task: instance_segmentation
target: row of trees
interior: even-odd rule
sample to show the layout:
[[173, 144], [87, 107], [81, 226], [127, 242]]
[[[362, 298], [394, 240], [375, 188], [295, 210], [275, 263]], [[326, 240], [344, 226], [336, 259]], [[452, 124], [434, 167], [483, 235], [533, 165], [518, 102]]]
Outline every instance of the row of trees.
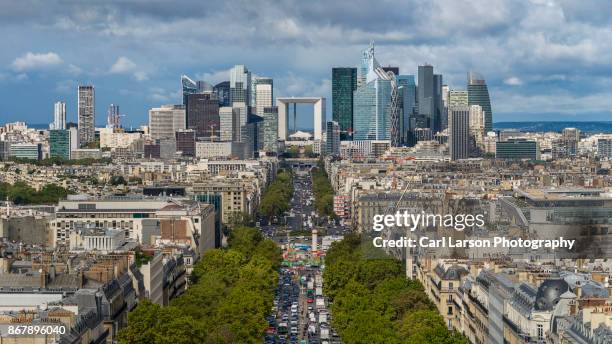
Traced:
[[39, 192], [24, 182], [17, 182], [13, 185], [6, 183], [0, 183], [0, 200], [4, 200], [8, 199], [17, 205], [44, 204], [55, 204], [61, 199], [65, 199], [70, 192], [63, 187], [53, 184], [46, 184]]
[[282, 169], [277, 174], [276, 178], [267, 189], [261, 200], [259, 212], [261, 216], [265, 217], [270, 222], [275, 217], [281, 217], [290, 207], [290, 203], [293, 193], [293, 186], [291, 170], [289, 169]]
[[323, 163], [319, 162], [318, 166], [312, 169], [312, 187], [315, 198], [315, 208], [319, 215], [324, 216], [334, 216], [333, 207], [333, 199], [334, 193], [326, 172]]
[[265, 318], [272, 307], [273, 291], [278, 279], [278, 271], [281, 261], [281, 251], [273, 241], [264, 238], [256, 229], [247, 227], [233, 229], [228, 240], [229, 249], [216, 249], [207, 252], [194, 268], [192, 274], [192, 283], [185, 294], [172, 301], [170, 306], [162, 307], [149, 301], [142, 301], [134, 311], [129, 314], [128, 326], [119, 333], [118, 344], [154, 344], [221, 343], [257, 343], [261, 342], [267, 323]]
[[326, 256], [326, 267], [324, 271], [325, 293], [334, 301], [331, 308], [333, 317], [332, 324], [345, 343], [352, 344], [399, 343], [468, 344], [464, 337], [447, 329], [442, 318], [427, 297], [419, 281], [410, 281], [405, 278], [405, 270], [400, 262], [386, 255], [383, 251], [368, 244], [363, 243], [359, 235], [350, 234], [341, 241], [333, 244]]

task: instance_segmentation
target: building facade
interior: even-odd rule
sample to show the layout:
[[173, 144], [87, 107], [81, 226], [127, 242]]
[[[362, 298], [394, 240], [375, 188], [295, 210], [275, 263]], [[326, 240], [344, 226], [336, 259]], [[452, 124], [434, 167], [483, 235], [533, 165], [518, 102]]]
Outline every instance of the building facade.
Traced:
[[348, 140], [352, 139], [353, 121], [353, 94], [357, 87], [357, 69], [349, 67], [339, 67], [335, 68], [332, 68], [332, 115], [333, 121], [337, 122], [340, 128], [341, 140]]
[[95, 140], [95, 93], [94, 86], [90, 85], [80, 85], [78, 88], [78, 114], [79, 146], [82, 147], [87, 145]]

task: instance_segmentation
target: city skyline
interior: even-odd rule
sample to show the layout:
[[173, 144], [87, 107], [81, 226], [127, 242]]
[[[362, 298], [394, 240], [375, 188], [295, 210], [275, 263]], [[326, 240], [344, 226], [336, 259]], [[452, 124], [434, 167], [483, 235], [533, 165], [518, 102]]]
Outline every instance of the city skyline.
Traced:
[[[609, 117], [609, 98], [606, 94], [611, 75], [604, 36], [609, 27], [607, 12], [611, 8], [599, 8], [594, 18], [587, 3], [579, 7], [565, 2], [523, 3], [500, 1], [487, 7], [477, 4], [460, 4], [481, 21], [467, 24], [453, 15], [456, 8], [453, 2], [438, 1], [429, 6], [416, 2], [392, 4], [397, 10], [392, 15], [373, 4], [365, 3], [346, 11], [347, 6], [323, 6], [319, 3], [305, 4], [242, 4], [238, 6], [213, 2], [203, 10], [194, 3], [185, 2], [180, 8], [159, 3], [151, 6], [136, 2], [120, 4], [78, 4], [67, 9], [55, 5], [1, 4], [2, 24], [10, 50], [0, 52], [0, 116], [6, 121], [25, 120], [30, 123], [48, 123], [53, 115], [53, 104], [57, 101], [67, 102], [67, 121], [76, 122], [76, 91], [78, 84], [93, 84], [96, 88], [96, 114], [104, 114], [109, 104], [120, 104], [127, 127], [145, 123], [148, 109], [165, 104], [181, 104], [179, 76], [185, 74], [215, 84], [229, 79], [229, 69], [236, 64], [243, 64], [260, 75], [274, 78], [274, 96], [320, 96], [331, 99], [331, 67], [357, 67], [359, 52], [373, 39], [377, 45], [378, 58], [384, 66], [398, 66], [402, 74], [416, 74], [418, 65], [430, 63], [451, 87], [464, 87], [467, 72], [474, 69], [488, 81], [495, 121], [547, 120], [602, 120]], [[185, 34], [185, 27], [196, 22], [204, 28], [197, 33]], [[236, 30], [221, 30], [221, 23], [230, 19]], [[35, 101], [23, 101], [32, 91], [38, 95]], [[104, 124], [104, 116], [97, 116], [97, 125]], [[252, 26], [254, 30], [240, 30]], [[331, 115], [331, 101], [327, 112]]]

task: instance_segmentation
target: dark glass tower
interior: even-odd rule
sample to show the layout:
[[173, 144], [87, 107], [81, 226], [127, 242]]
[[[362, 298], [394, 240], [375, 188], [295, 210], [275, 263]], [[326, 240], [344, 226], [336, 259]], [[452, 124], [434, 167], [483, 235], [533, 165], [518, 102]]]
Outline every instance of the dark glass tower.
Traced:
[[210, 138], [212, 135], [219, 137], [220, 124], [219, 111], [219, 103], [216, 94], [213, 92], [206, 92], [208, 93], [191, 94], [187, 95], [187, 120], [186, 118], [187, 129], [193, 129], [196, 133], [196, 137], [206, 137]]
[[223, 81], [214, 86], [213, 90], [217, 95], [219, 102], [220, 107], [224, 107], [231, 106], [230, 99], [230, 82], [228, 81]]
[[485, 121], [484, 125], [485, 129], [485, 133], [491, 131], [492, 131], [492, 112], [489, 94], [487, 85], [485, 80], [483, 76], [475, 72], [468, 72], [468, 105], [480, 105], [485, 113]]
[[337, 68], [332, 68], [332, 119], [339, 124], [341, 140], [351, 140], [353, 136], [349, 134], [353, 129], [353, 93], [357, 87], [357, 69], [348, 67], [341, 67]]

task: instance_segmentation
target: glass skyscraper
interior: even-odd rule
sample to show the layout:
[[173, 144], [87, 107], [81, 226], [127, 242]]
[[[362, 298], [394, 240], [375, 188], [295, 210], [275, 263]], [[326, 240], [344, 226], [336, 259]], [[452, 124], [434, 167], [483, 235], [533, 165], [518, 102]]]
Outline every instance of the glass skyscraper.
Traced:
[[182, 75], [181, 78], [182, 93], [183, 99], [183, 104], [186, 108], [187, 106], [187, 96], [190, 94], [194, 94], [198, 93], [198, 86], [196, 82], [185, 75]]
[[480, 105], [485, 113], [485, 133], [493, 130], [492, 123], [492, 112], [489, 94], [487, 85], [485, 80], [483, 76], [475, 72], [468, 72], [468, 105]]
[[416, 100], [416, 88], [415, 79], [414, 75], [399, 75], [396, 77], [398, 86], [401, 88], [402, 110], [402, 116], [400, 119], [400, 134], [404, 143], [406, 143], [408, 138], [408, 133], [410, 124], [410, 117], [414, 114], [415, 110]]
[[338, 68], [332, 68], [332, 115], [333, 121], [337, 122], [340, 128], [340, 136], [341, 140], [348, 140], [352, 139], [352, 136], [349, 132], [353, 130], [353, 93], [357, 87], [357, 68], [350, 68], [340, 67]]
[[221, 107], [225, 107], [230, 106], [230, 82], [228, 81], [224, 81], [214, 86], [213, 90], [216, 93], [219, 100], [219, 106]]
[[251, 74], [244, 65], [235, 65], [230, 71], [230, 104], [239, 103], [237, 102], [244, 103], [248, 106], [250, 105], [251, 79]]
[[278, 153], [278, 147], [277, 143], [278, 137], [278, 109], [275, 105], [274, 107], [265, 107], [263, 111], [263, 119], [264, 117], [263, 126], [264, 133], [263, 136], [263, 149], [268, 152]]
[[71, 146], [71, 141], [70, 132], [67, 130], [50, 130], [49, 135], [49, 153], [50, 157], [55, 158], [60, 158], [66, 160], [70, 160]]

